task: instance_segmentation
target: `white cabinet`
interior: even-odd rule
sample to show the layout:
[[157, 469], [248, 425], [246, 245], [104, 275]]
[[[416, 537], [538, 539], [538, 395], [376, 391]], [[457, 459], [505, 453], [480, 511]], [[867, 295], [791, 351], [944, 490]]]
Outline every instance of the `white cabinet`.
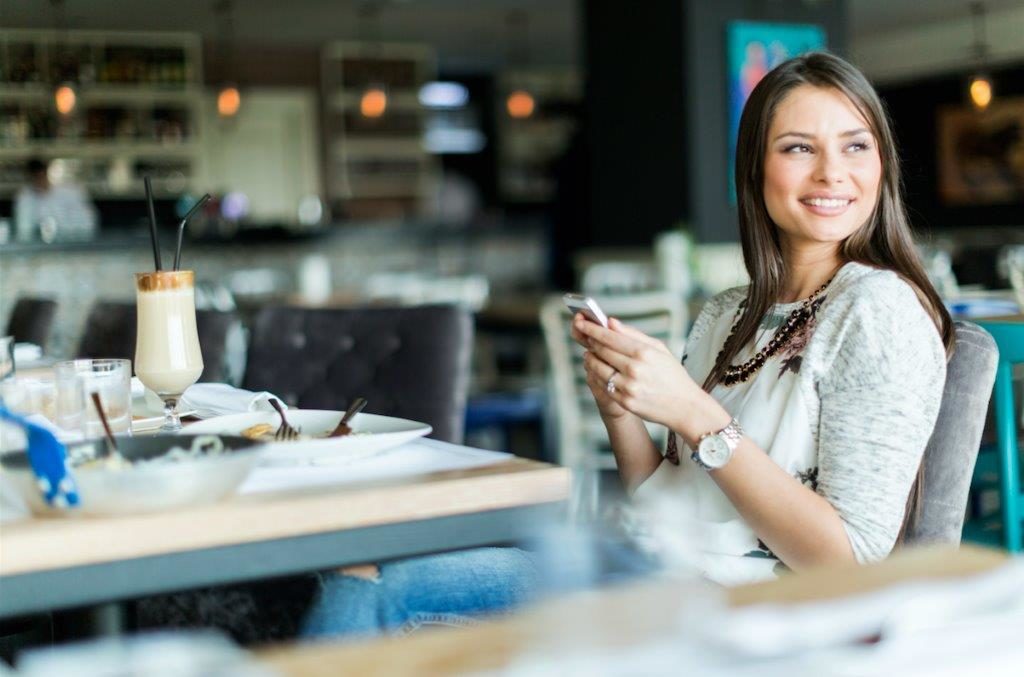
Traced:
[[317, 97], [315, 89], [243, 89], [241, 107], [234, 117], [225, 119], [217, 116], [216, 92], [211, 90], [204, 99], [203, 112], [204, 140], [201, 167], [197, 183], [199, 190], [216, 194], [240, 193], [246, 196], [249, 208], [247, 221], [258, 224], [299, 224], [299, 205], [317, 199], [322, 189], [317, 152]]

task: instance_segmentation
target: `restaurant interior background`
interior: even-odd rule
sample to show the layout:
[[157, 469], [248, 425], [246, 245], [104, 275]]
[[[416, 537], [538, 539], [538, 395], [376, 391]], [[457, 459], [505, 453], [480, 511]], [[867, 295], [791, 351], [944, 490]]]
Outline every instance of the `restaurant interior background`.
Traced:
[[[71, 357], [95, 301], [131, 299], [130, 275], [148, 264], [143, 175], [152, 177], [163, 242], [172, 242], [177, 221], [203, 192], [213, 196], [186, 229], [185, 266], [196, 269], [201, 307], [237, 310], [244, 319], [266, 304], [332, 306], [445, 301], [473, 309], [477, 329], [469, 418], [472, 442], [545, 456], [546, 365], [538, 312], [547, 293], [573, 289], [605, 293], [668, 286], [687, 296], [691, 310], [710, 294], [743, 279], [729, 180], [730, 87], [737, 77], [727, 53], [737, 21], [820, 26], [827, 47], [852, 59], [874, 80], [896, 123], [912, 220], [939, 276], [960, 287], [1010, 288], [1007, 246], [1023, 243], [1024, 169], [1024, 1], [792, 0], [612, 3], [565, 0], [387, 0], [349, 1], [193, 0], [125, 5], [113, 0], [1, 0], [0, 16], [0, 317], [8, 317], [19, 294], [55, 298], [60, 307], [45, 352]], [[19, 237], [12, 211], [27, 159], [48, 160], [50, 178], [83, 186], [97, 209], [99, 227], [87, 237], [45, 228]], [[969, 79], [983, 71], [995, 95], [984, 116], [969, 103]], [[240, 383], [243, 354], [226, 367], [227, 378]]]
[[[349, 357], [332, 332], [281, 330], [297, 310], [455, 304], [474, 332], [468, 380], [435, 353], [415, 365], [456, 394], [457, 428], [426, 442], [471, 457], [479, 448], [512, 452], [500, 465], [423, 474], [359, 493], [339, 484], [298, 491], [312, 504], [291, 503], [273, 493], [233, 496], [219, 505], [158, 514], [164, 531], [127, 519], [29, 521], [6, 529], [0, 601], [0, 659], [9, 656], [7, 616], [66, 609], [104, 612], [112, 600], [497, 543], [510, 543], [547, 518], [598, 512], [599, 497], [616, 496], [606, 436], [581, 378], [580, 357], [570, 351], [562, 292], [583, 291], [681, 351], [686, 331], [707, 297], [745, 280], [729, 172], [737, 112], [756, 80], [787, 54], [820, 45], [849, 59], [873, 80], [895, 122], [911, 219], [929, 274], [956, 317], [1018, 316], [1024, 302], [1024, 0], [174, 0], [0, 0], [0, 321], [7, 322], [21, 298], [53, 300], [39, 343], [41, 366], [78, 356], [135, 358], [135, 273], [152, 270], [150, 218], [157, 220], [165, 261], [183, 227], [182, 268], [195, 271], [197, 309], [221, 320], [212, 347], [199, 329], [206, 370], [200, 380], [271, 391], [299, 409], [345, 409], [345, 404], [310, 406], [292, 373], [316, 371], [317, 386], [362, 378], [369, 388], [397, 339], [369, 366]], [[623, 612], [635, 598], [596, 597], [572, 618], [553, 607], [545, 625], [526, 618], [477, 634], [367, 653], [367, 664], [426, 661], [433, 651], [451, 661], [513, 660], [512, 647], [592, 630], [577, 673], [616, 654], [618, 644], [578, 619], [613, 619], [635, 640], [682, 638], [679, 607], [689, 596], [649, 588], [635, 617]], [[900, 675], [946, 666], [942, 649], [979, 665], [1019, 649], [1019, 627], [995, 616], [1008, 588], [961, 586], [958, 611], [949, 638], [907, 649]], [[49, 181], [86, 192], [96, 222], [19, 221], [15, 203], [31, 159], [46, 162]], [[731, 608], [721, 626], [707, 621], [699, 599], [689, 609], [699, 638], [759, 642], [784, 623]], [[1004, 564], [1003, 554], [965, 548], [967, 554], [892, 561], [898, 577], [983, 571]], [[882, 578], [868, 568], [797, 579], [782, 600], [869, 589]], [[995, 454], [990, 452], [969, 512], [997, 514]], [[875, 611], [882, 627], [923, 624], [936, 597], [916, 597], [913, 588], [904, 618]], [[372, 398], [367, 413], [400, 400], [405, 383]], [[790, 640], [819, 635], [818, 616], [808, 614]], [[989, 523], [963, 539], [999, 540]], [[1020, 409], [999, 419], [1015, 440]], [[668, 673], [679, 669], [671, 654], [651, 652]], [[251, 357], [260, 350], [266, 373], [252, 378]], [[186, 224], [180, 221], [205, 193], [212, 196]], [[851, 646], [868, 649], [879, 639], [851, 635]], [[144, 176], [152, 180], [154, 215], [148, 213]], [[453, 325], [404, 335], [460, 333]], [[351, 467], [315, 468], [338, 479]], [[989, 624], [968, 625], [984, 606]], [[854, 628], [852, 610], [835, 627]], [[770, 661], [752, 653], [759, 675]], [[574, 532], [557, 544], [572, 553]]]

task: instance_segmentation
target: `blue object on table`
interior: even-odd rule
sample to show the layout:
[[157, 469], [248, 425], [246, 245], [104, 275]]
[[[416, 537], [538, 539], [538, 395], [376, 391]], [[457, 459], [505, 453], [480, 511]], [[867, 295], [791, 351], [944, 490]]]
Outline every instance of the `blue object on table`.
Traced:
[[967, 319], [974, 318], [1016, 315], [1021, 310], [1016, 301], [1010, 299], [988, 298], [976, 298], [974, 299], [963, 299], [948, 301], [945, 304], [950, 313], [956, 318]]
[[1018, 411], [1014, 401], [1012, 374], [1012, 365], [1024, 362], [1024, 323], [1014, 322], [987, 321], [977, 323], [995, 338], [999, 351], [999, 358], [994, 389], [997, 440], [996, 449], [999, 461], [1000, 500], [1002, 517], [1003, 545], [1012, 553], [1022, 552], [1022, 520], [1024, 516], [1024, 497], [1021, 492], [1020, 461], [1017, 433], [1018, 427]]
[[68, 464], [65, 448], [52, 432], [0, 406], [0, 419], [6, 420], [20, 426], [25, 430], [28, 440], [27, 454], [39, 488], [48, 504], [60, 508], [77, 506], [79, 502], [77, 486]]

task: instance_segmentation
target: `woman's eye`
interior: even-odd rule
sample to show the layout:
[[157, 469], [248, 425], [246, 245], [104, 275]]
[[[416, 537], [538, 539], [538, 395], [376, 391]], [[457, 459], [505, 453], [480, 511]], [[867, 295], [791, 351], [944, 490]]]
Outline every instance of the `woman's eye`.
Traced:
[[794, 144], [783, 149], [785, 153], [804, 153], [811, 152], [811, 148], [805, 144]]
[[847, 149], [857, 152], [862, 152], [870, 149], [870, 146], [868, 142], [855, 142], [849, 145]]

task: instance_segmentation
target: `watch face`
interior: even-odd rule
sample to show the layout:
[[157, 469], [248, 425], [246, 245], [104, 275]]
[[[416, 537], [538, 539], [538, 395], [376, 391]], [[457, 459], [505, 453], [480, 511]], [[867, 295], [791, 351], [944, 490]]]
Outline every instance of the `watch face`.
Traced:
[[726, 464], [730, 459], [732, 454], [732, 450], [724, 438], [719, 435], [710, 435], [702, 440], [698, 447], [698, 452], [700, 459], [703, 463], [711, 468], [720, 468]]

